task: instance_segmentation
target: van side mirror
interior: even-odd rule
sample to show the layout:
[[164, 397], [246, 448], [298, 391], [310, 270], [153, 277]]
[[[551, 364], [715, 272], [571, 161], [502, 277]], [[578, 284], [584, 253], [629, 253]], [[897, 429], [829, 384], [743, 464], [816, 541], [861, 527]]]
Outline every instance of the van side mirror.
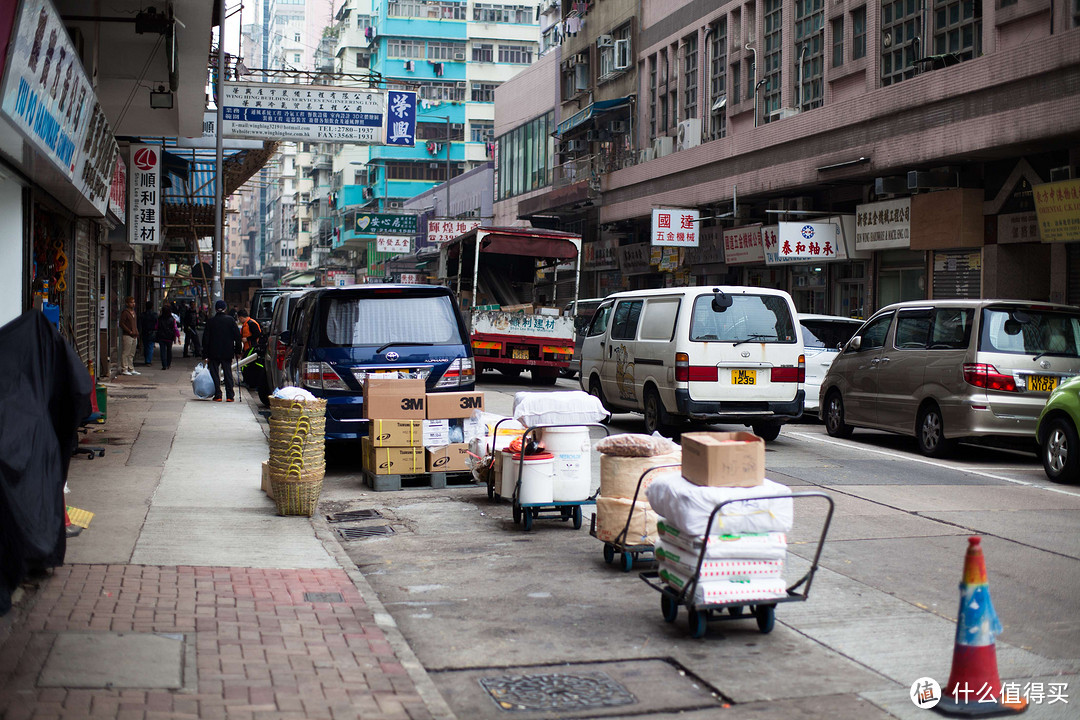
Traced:
[[291, 344], [291, 331], [286, 330], [279, 333], [279, 342], [286, 345]]
[[848, 344], [847, 349], [852, 351], [856, 351], [860, 350], [861, 346], [861, 336], [857, 335], [852, 337]]
[[715, 289], [713, 298], [711, 304], [712, 309], [716, 312], [722, 313], [733, 305], [733, 299], [718, 289]]

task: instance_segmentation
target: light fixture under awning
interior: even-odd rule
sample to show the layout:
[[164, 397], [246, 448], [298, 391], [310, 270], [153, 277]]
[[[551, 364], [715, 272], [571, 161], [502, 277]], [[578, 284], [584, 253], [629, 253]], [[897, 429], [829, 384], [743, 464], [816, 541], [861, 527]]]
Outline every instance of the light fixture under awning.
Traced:
[[560, 136], [585, 122], [596, 115], [628, 105], [631, 103], [633, 96], [628, 96], [611, 100], [603, 100], [594, 102], [569, 118], [559, 123], [557, 132]]

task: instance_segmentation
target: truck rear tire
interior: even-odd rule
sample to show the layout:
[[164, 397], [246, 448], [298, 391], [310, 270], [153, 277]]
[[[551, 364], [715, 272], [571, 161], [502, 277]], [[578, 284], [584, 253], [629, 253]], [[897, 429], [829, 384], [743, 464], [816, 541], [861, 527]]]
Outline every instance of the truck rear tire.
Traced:
[[500, 367], [499, 372], [503, 375], [510, 378], [515, 378], [519, 377], [522, 371], [521, 367]]
[[554, 371], [546, 370], [542, 371], [536, 370], [532, 370], [531, 372], [533, 384], [541, 386], [554, 386], [558, 378], [558, 371]]

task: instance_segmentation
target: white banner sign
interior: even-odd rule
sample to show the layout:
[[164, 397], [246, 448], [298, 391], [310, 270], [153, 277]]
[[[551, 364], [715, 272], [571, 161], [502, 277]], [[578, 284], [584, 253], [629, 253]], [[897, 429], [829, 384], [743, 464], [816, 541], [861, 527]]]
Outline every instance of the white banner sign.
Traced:
[[[216, 127], [217, 115], [216, 111], [206, 111], [204, 115], [202, 137], [178, 137], [176, 141], [177, 147], [187, 148], [216, 149]], [[223, 150], [263, 149], [263, 140], [258, 140], [223, 139]]]
[[300, 141], [324, 141], [367, 144], [383, 144], [383, 119], [385, 115], [385, 93], [377, 90], [358, 90], [327, 86], [314, 86], [274, 83], [227, 83], [224, 88], [223, 107], [223, 137], [232, 137]]
[[130, 146], [131, 158], [131, 168], [128, 174], [130, 185], [128, 196], [130, 212], [128, 243], [134, 245], [158, 245], [160, 238], [161, 147], [134, 144]]
[[857, 250], [874, 250], [904, 248], [910, 248], [910, 198], [905, 198], [856, 206], [856, 239], [855, 246]]
[[724, 251], [724, 262], [730, 265], [735, 264], [765, 263], [765, 258], [761, 225], [754, 225], [738, 228], [734, 228], [724, 231], [723, 239]]
[[442, 219], [435, 218], [428, 221], [428, 243], [433, 244], [441, 244], [449, 241], [480, 226], [481, 220], [464, 220]]
[[840, 242], [840, 230], [838, 225], [832, 223], [812, 222], [779, 222], [777, 254], [780, 259], [805, 262], [813, 261], [835, 260], [837, 256], [837, 246]]
[[408, 254], [411, 250], [411, 237], [403, 235], [376, 235], [376, 250], [379, 252], [386, 252], [398, 254]]
[[25, 0], [15, 21], [0, 96], [0, 111], [37, 151], [57, 168], [101, 215], [105, 214], [110, 192], [118, 146], [62, 19], [48, 0]]
[[417, 273], [400, 273], [400, 282], [404, 284], [424, 284], [421, 275]]
[[698, 232], [699, 211], [695, 210], [669, 209], [652, 209], [652, 224], [651, 245], [660, 246], [697, 247], [699, 243]]

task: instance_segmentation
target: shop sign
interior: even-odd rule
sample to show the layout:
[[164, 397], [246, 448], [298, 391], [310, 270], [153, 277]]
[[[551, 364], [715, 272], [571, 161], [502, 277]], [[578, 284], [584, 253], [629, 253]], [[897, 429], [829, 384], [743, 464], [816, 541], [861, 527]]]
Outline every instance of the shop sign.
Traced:
[[0, 111], [39, 153], [48, 159], [100, 214], [104, 216], [108, 202], [118, 146], [62, 20], [48, 0], [25, 0], [16, 19], [0, 94]]
[[376, 238], [376, 251], [398, 254], [408, 254], [411, 250], [411, 236], [399, 235], [378, 235]]
[[127, 201], [127, 175], [126, 166], [121, 156], [118, 153], [115, 160], [108, 205], [108, 209], [115, 217], [126, 219]]
[[684, 254], [686, 262], [691, 265], [716, 264], [724, 262], [723, 238], [723, 228], [717, 227], [701, 228], [699, 232], [699, 246], [695, 248], [687, 248]]
[[419, 273], [400, 273], [400, 282], [404, 284], [424, 284], [422, 277]]
[[594, 242], [585, 243], [583, 249], [583, 262], [582, 269], [590, 271], [600, 271], [618, 269], [618, 263], [616, 255], [616, 251], [620, 239], [616, 237], [607, 237]]
[[161, 147], [133, 143], [130, 147], [132, 166], [129, 176], [130, 185], [129, 196], [130, 213], [128, 243], [134, 245], [157, 245], [160, 240], [160, 227]]
[[[203, 118], [202, 133], [201, 137], [177, 137], [176, 142], [177, 147], [186, 148], [216, 149], [217, 143], [216, 131], [217, 111], [206, 111]], [[263, 149], [263, 140], [257, 140], [223, 139], [222, 144], [224, 150]]]
[[698, 210], [668, 209], [652, 209], [651, 245], [659, 246], [697, 247], [699, 243], [698, 233], [699, 215]]
[[1019, 213], [998, 214], [997, 219], [997, 243], [1004, 244], [1030, 242], [1039, 242], [1039, 225], [1037, 212], [1024, 212]]
[[387, 106], [385, 132], [385, 145], [414, 147], [415, 143], [417, 120], [417, 93], [412, 91], [389, 90], [387, 94]]
[[887, 249], [905, 249], [910, 247], [910, 213], [911, 201], [909, 197], [897, 200], [884, 201], [856, 206], [856, 251], [871, 251]]
[[779, 225], [771, 225], [761, 227], [761, 232], [766, 265], [772, 266], [805, 262], [805, 261], [795, 258], [781, 256], [779, 250]]
[[832, 223], [814, 222], [779, 222], [777, 253], [780, 260], [806, 262], [832, 260], [837, 259], [837, 246], [840, 241], [840, 230], [838, 225]]
[[225, 82], [223, 97], [223, 136], [304, 142], [330, 142], [364, 144], [382, 144], [386, 96], [381, 90], [357, 90], [330, 86], [302, 85], [278, 83], [245, 83]]
[[430, 244], [440, 244], [448, 242], [482, 225], [480, 220], [459, 220], [435, 218], [428, 220], [427, 233], [427, 239]]
[[305, 271], [309, 269], [309, 263], [306, 261], [293, 261], [289, 263], [289, 271]]
[[1080, 241], [1080, 179], [1075, 179], [1038, 185], [1034, 187], [1035, 206], [1038, 218], [1040, 236], [1043, 242]]
[[617, 254], [620, 270], [625, 275], [650, 273], [652, 269], [650, 263], [651, 256], [649, 243], [637, 243], [629, 245], [621, 246], [617, 249]]
[[764, 263], [765, 259], [761, 225], [754, 225], [725, 230], [723, 236], [723, 242], [725, 262], [730, 265], [741, 264]]
[[357, 214], [354, 223], [354, 231], [359, 234], [396, 234], [415, 235], [417, 227], [416, 215], [408, 214]]
[[328, 279], [331, 286], [344, 287], [349, 284], [352, 277], [351, 273], [337, 271], [327, 273]]

